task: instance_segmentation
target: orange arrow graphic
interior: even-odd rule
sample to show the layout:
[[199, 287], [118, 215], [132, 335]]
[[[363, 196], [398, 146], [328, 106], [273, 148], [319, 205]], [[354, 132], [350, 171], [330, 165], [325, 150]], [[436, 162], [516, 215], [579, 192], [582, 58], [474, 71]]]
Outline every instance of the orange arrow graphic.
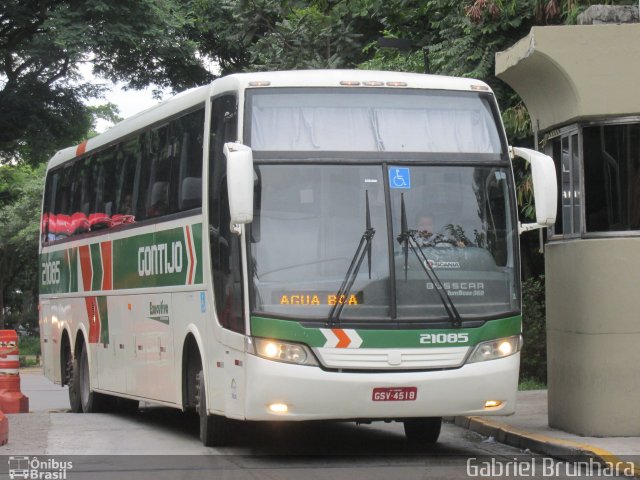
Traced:
[[351, 340], [344, 330], [340, 329], [332, 329], [333, 332], [339, 340], [338, 345], [337, 343], [336, 348], [347, 348], [351, 342]]

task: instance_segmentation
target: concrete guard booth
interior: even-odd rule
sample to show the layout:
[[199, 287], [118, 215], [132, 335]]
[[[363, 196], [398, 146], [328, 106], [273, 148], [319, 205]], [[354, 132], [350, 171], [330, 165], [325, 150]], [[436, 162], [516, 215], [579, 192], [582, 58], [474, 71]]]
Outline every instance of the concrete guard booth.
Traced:
[[557, 223], [550, 233], [545, 252], [547, 319], [549, 426], [587, 436], [640, 436], [640, 23], [533, 27], [530, 34], [507, 50], [496, 55], [496, 75], [517, 91], [524, 101], [531, 117], [538, 149], [553, 157], [556, 166], [559, 196]]

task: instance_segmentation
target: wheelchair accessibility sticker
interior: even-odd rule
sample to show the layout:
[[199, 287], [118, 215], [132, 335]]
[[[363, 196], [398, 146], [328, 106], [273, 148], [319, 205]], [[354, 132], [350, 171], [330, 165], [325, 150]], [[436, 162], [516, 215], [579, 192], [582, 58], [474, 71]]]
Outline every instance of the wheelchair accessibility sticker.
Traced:
[[395, 189], [411, 189], [410, 173], [410, 169], [405, 167], [390, 167], [389, 172], [389, 176], [390, 188]]

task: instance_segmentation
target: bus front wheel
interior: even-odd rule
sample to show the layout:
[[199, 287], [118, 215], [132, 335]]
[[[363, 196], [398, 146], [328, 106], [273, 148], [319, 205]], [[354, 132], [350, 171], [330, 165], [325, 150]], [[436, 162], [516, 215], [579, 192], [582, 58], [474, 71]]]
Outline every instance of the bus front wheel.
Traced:
[[414, 418], [404, 420], [404, 428], [406, 437], [409, 443], [416, 444], [431, 444], [436, 443], [441, 431], [442, 417], [426, 417], [424, 418]]
[[208, 414], [207, 409], [207, 405], [205, 383], [204, 375], [201, 369], [196, 376], [196, 410], [199, 416], [199, 423], [200, 439], [205, 446], [224, 446], [227, 442], [227, 436], [228, 422], [223, 416]]

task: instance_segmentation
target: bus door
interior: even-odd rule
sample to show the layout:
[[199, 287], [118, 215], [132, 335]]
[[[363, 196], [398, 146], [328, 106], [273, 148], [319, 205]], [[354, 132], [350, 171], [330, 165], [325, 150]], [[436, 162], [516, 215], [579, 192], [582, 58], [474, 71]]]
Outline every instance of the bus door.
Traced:
[[245, 320], [242, 263], [242, 238], [231, 232], [226, 174], [226, 158], [223, 153], [224, 143], [237, 141], [237, 96], [233, 94], [224, 94], [213, 99], [212, 106], [211, 131], [209, 163], [209, 234], [215, 308], [218, 324], [223, 328], [220, 337], [223, 344], [223, 351], [214, 353], [215, 357], [224, 365], [224, 375], [216, 381], [223, 381], [224, 389], [217, 389], [217, 393], [223, 390], [225, 413], [229, 416], [242, 418], [244, 414], [244, 387], [245, 383], [244, 364]]

